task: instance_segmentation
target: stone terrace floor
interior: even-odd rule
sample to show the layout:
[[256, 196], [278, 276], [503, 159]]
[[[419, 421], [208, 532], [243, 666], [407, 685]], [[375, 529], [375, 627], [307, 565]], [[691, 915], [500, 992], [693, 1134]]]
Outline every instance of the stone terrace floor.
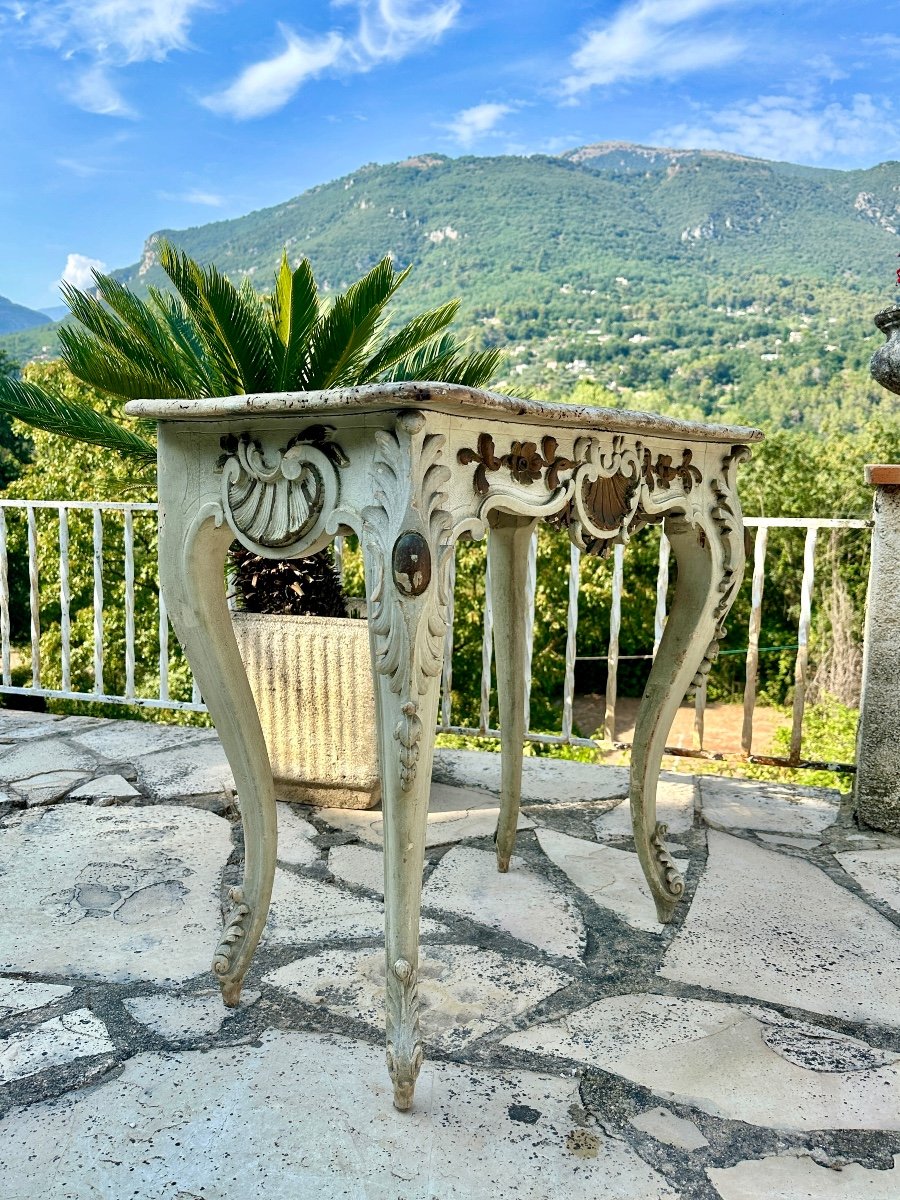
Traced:
[[381, 815], [280, 807], [280, 861], [271, 918], [238, 1010], [223, 1009], [208, 968], [221, 923], [221, 897], [240, 875], [241, 831], [223, 755], [212, 731], [2, 711], [0, 735], [0, 1198], [203, 1200], [463, 1200], [674, 1200], [890, 1200], [900, 1194], [900, 839], [858, 830], [833, 793], [711, 778], [666, 777], [659, 799], [675, 856], [687, 867], [688, 898], [670, 928], [657, 926], [629, 836], [623, 769], [527, 759], [519, 853], [508, 876], [496, 874], [491, 842], [499, 777], [496, 755], [442, 751], [435, 770], [424, 889], [422, 996], [428, 1053], [411, 1115], [393, 1111], [382, 1046]]

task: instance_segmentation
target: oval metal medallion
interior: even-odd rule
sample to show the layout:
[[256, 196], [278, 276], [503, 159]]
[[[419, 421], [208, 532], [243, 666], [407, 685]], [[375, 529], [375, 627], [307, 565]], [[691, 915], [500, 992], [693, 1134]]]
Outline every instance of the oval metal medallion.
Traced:
[[431, 577], [431, 554], [427, 541], [420, 533], [408, 531], [401, 534], [395, 543], [392, 558], [393, 580], [400, 594], [411, 597], [421, 595], [428, 587]]

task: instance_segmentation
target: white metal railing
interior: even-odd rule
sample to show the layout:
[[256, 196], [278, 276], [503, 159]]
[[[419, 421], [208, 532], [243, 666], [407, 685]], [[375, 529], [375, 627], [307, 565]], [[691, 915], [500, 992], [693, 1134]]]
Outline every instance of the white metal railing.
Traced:
[[[0, 500], [0, 693], [205, 712], [196, 683], [190, 683], [190, 700], [170, 695], [172, 659], [169, 622], [154, 570], [152, 621], [158, 646], [158, 685], [153, 694], [139, 693], [136, 681], [136, 517], [155, 524], [157, 505], [148, 503]], [[669, 747], [673, 754], [721, 759], [733, 757], [778, 765], [853, 768], [850, 764], [809, 763], [802, 758], [802, 728], [808, 681], [808, 647], [812, 616], [817, 538], [822, 530], [867, 530], [871, 523], [861, 520], [789, 518], [745, 518], [745, 526], [756, 531], [750, 577], [751, 596], [740, 746], [729, 752], [711, 753], [704, 748], [706, 685], [696, 690], [693, 745], [689, 748]], [[769, 534], [774, 529], [803, 531], [804, 544], [789, 755], [785, 760], [753, 754], [753, 731], [759, 676], [760, 639]], [[599, 742], [573, 733], [576, 661], [606, 661], [607, 675], [602, 725], [603, 745], [628, 748], [616, 739], [619, 663], [624, 659], [649, 659], [655, 655], [665, 624], [671, 547], [664, 533], [660, 534], [652, 654], [620, 655], [621, 614], [625, 579], [623, 546], [613, 547], [608, 653], [580, 660], [577, 653], [581, 552], [570, 545], [568, 573], [566, 638], [559, 733], [531, 730], [529, 721], [538, 540], [537, 530], [529, 545], [526, 600], [531, 613], [526, 641], [526, 725], [529, 741], [594, 748]], [[71, 513], [90, 514], [91, 598], [91, 688], [73, 688], [72, 551]], [[487, 738], [500, 737], [491, 720], [493, 633], [492, 584], [487, 566], [482, 630], [479, 722], [476, 728], [452, 723], [453, 619], [446, 634], [438, 731]], [[124, 604], [124, 684], [120, 693], [106, 686], [105, 629], [105, 558], [109, 553], [108, 533], [111, 521], [120, 526]], [[13, 509], [24, 522], [28, 600], [27, 645], [30, 658], [31, 685], [13, 684], [12, 602], [9, 567], [9, 530], [7, 515]], [[60, 644], [59, 662], [53, 665], [60, 686], [47, 686], [48, 665], [41, 658], [41, 585], [40, 538], [56, 520], [54, 575], [58, 584]], [[335, 553], [339, 571], [344, 559], [342, 539], [337, 539]], [[88, 548], [77, 546], [79, 556]]]

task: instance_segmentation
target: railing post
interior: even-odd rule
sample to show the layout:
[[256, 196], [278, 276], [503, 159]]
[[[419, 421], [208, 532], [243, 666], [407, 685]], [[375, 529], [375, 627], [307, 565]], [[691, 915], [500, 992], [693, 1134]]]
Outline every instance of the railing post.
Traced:
[[900, 465], [866, 466], [866, 481], [875, 487], [874, 522], [866, 611], [860, 720], [857, 735], [857, 770], [854, 793], [856, 811], [861, 822], [900, 835], [900, 600], [896, 584], [900, 576]]

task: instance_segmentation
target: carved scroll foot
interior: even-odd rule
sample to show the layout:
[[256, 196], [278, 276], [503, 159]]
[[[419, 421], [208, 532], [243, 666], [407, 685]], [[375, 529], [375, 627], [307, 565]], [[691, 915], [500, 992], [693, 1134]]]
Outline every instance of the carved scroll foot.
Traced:
[[491, 514], [491, 530], [487, 541], [493, 587], [494, 626], [493, 631], [500, 724], [501, 756], [501, 782], [500, 811], [494, 839], [499, 872], [507, 873], [515, 844], [520, 804], [524, 737], [527, 732], [525, 706], [526, 683], [524, 665], [527, 624], [530, 614], [526, 601], [528, 561], [531, 537], [536, 523], [535, 518], [497, 512]]
[[232, 906], [214, 956], [213, 969], [226, 1005], [234, 1007], [239, 1000], [242, 983], [265, 925], [274, 877], [276, 853], [276, 809], [268, 755], [255, 704], [237, 646], [225, 595], [224, 570], [226, 551], [233, 538], [217, 502], [201, 506], [191, 500], [184, 481], [192, 478], [193, 463], [184, 442], [162, 426], [160, 430], [160, 577], [168, 611], [224, 749], [239, 794], [245, 844], [245, 863], [242, 887], [231, 892]]
[[424, 1051], [420, 1034], [417, 972], [407, 960], [399, 959], [388, 967], [387, 980], [388, 1012], [393, 1016], [388, 1025], [386, 1060], [394, 1092], [394, 1105], [400, 1111], [408, 1111], [412, 1106], [415, 1083], [423, 1061]]
[[716, 503], [702, 527], [694, 527], [681, 517], [671, 516], [666, 519], [666, 529], [677, 564], [677, 582], [671, 610], [644, 693], [637, 720], [633, 744], [630, 789], [632, 819], [636, 848], [662, 924], [670, 922], [685, 885], [665, 844], [666, 827], [656, 821], [656, 792], [661, 760], [676, 711], [690, 685], [698, 683], [709, 670], [723, 632], [722, 624], [742, 579], [744, 559], [741, 519], [729, 472], [736, 460], [726, 457], [723, 478], [712, 483]]

